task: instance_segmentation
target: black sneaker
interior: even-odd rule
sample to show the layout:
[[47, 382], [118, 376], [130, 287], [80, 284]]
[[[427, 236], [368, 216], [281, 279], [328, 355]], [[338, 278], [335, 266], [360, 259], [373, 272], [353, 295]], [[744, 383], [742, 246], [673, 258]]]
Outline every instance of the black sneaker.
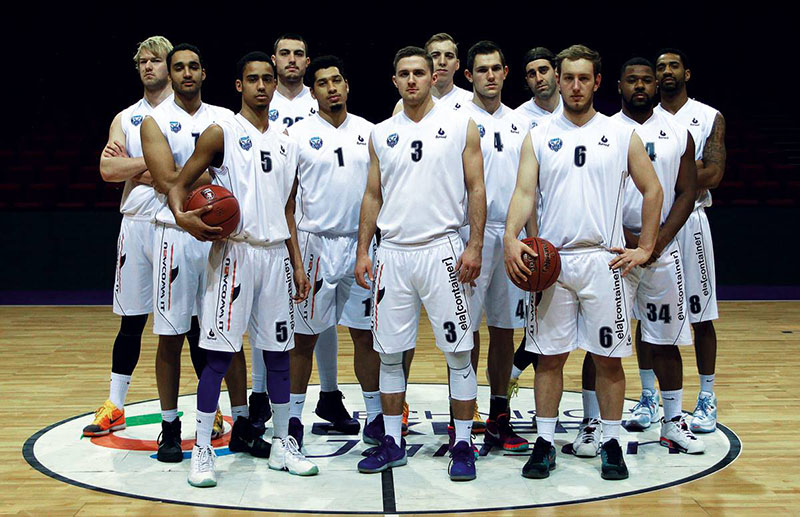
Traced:
[[360, 430], [360, 423], [354, 419], [344, 406], [342, 400], [344, 397], [341, 391], [337, 390], [332, 392], [320, 392], [320, 397], [315, 412], [319, 417], [329, 422], [333, 425], [333, 429], [343, 434], [358, 434]]
[[522, 472], [523, 477], [537, 479], [548, 478], [551, 470], [555, 469], [556, 465], [556, 454], [555, 447], [549, 442], [540, 436], [534, 444], [533, 451], [529, 459], [523, 467]]
[[243, 416], [239, 416], [233, 426], [228, 447], [231, 452], [245, 452], [255, 457], [262, 458], [268, 458], [270, 454], [271, 445], [262, 438], [262, 436], [249, 419]]
[[297, 443], [298, 449], [301, 449], [303, 444], [304, 428], [302, 423], [299, 418], [295, 417], [290, 417], [288, 425], [288, 434], [293, 437], [294, 437]]
[[260, 436], [264, 434], [266, 422], [270, 420], [272, 415], [269, 399], [266, 393], [260, 393], [252, 392], [249, 398], [249, 408], [250, 420], [252, 424], [258, 431]]
[[183, 453], [181, 447], [181, 421], [177, 418], [172, 422], [167, 422], [162, 420], [162, 431], [158, 439], [158, 443], [157, 460], [162, 462], [173, 463], [178, 463], [182, 461], [183, 457]]
[[621, 480], [629, 478], [628, 470], [625, 464], [621, 447], [616, 439], [612, 439], [605, 442], [601, 447], [601, 458], [602, 462], [601, 473], [602, 478], [608, 480]]

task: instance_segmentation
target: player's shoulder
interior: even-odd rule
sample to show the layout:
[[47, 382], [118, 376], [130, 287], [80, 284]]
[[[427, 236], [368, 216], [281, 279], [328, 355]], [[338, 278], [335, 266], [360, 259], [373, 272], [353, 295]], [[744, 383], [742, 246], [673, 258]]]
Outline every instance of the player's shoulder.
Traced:
[[351, 131], [359, 132], [363, 132], [370, 133], [375, 126], [372, 122], [360, 116], [348, 113], [348, 126]]
[[690, 97], [689, 102], [691, 103], [692, 111], [700, 113], [713, 120], [719, 112], [718, 110], [714, 108], [709, 105]]
[[318, 119], [320, 115], [316, 114], [315, 115], [303, 118], [297, 121], [290, 126], [286, 128], [286, 130], [290, 137], [296, 137], [307, 133], [310, 131], [318, 131], [320, 124]]
[[233, 119], [235, 115], [233, 111], [227, 108], [221, 106], [206, 104], [206, 108], [212, 116], [215, 122], [221, 122], [221, 121]]

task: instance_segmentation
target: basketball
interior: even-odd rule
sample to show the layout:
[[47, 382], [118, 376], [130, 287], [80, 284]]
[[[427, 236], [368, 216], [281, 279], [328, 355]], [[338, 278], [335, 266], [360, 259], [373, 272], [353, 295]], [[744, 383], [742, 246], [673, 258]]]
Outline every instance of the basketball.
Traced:
[[217, 185], [205, 185], [194, 190], [189, 195], [184, 206], [185, 211], [194, 210], [210, 204], [214, 208], [202, 215], [202, 220], [210, 226], [222, 227], [222, 237], [227, 237], [237, 228], [240, 218], [239, 204], [231, 192], [224, 187]]
[[549, 241], [535, 237], [531, 237], [522, 240], [522, 242], [531, 248], [537, 253], [538, 257], [532, 257], [526, 253], [523, 254], [523, 260], [531, 271], [531, 275], [527, 279], [525, 283], [521, 284], [514, 281], [515, 285], [524, 290], [534, 292], [540, 292], [550, 287], [556, 282], [561, 270], [560, 256], [556, 248]]

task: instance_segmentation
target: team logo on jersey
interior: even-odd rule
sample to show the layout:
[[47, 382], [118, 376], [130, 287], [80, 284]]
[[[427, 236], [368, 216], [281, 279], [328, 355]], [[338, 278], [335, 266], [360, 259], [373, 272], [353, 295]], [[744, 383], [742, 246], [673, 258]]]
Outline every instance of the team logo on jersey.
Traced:
[[251, 140], [249, 136], [244, 136], [239, 139], [239, 144], [242, 149], [246, 151], [250, 150], [252, 146], [252, 144]]
[[693, 118], [690, 125], [695, 126], [699, 126], [699, 121], [695, 118]]
[[391, 148], [392, 148], [397, 144], [399, 140], [399, 135], [396, 133], [392, 133], [394, 134], [389, 135], [387, 139], [387, 145]]
[[141, 124], [144, 118], [140, 115], [133, 115], [130, 120], [130, 121], [133, 126], [137, 126]]
[[268, 115], [270, 121], [274, 121], [278, 119], [279, 113], [277, 109], [270, 109]]
[[177, 133], [181, 130], [182, 127], [180, 123], [176, 121], [171, 121], [170, 124], [170, 128], [172, 132]]
[[310, 146], [314, 149], [318, 150], [322, 147], [323, 143], [323, 140], [319, 137], [312, 137], [309, 141]]
[[447, 136], [443, 128], [440, 128], [437, 133], [436, 138], [446, 138]]
[[598, 145], [609, 147], [610, 145], [606, 136], [604, 135], [603, 135], [598, 143]]
[[559, 138], [552, 138], [548, 143], [549, 148], [555, 152], [558, 152], [562, 147], [563, 143], [561, 139]]
[[516, 134], [520, 133], [516, 125], [512, 123], [511, 126], [511, 133]]
[[480, 137], [483, 138], [485, 134], [485, 129], [483, 125], [479, 124], [477, 125], [480, 135]]
[[536, 125], [538, 125], [536, 121], [531, 121], [531, 123], [530, 128], [532, 129], [536, 127], [538, 126]]
[[360, 135], [358, 135], [357, 141], [357, 145], [366, 145], [366, 142], [364, 138]]
[[660, 130], [659, 135], [659, 139], [667, 139], [669, 138], [665, 132], [666, 131]]

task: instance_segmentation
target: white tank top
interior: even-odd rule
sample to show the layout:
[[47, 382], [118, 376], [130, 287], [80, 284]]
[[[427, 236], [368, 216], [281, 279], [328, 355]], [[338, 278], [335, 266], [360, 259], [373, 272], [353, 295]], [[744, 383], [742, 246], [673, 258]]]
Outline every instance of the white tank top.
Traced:
[[[687, 130], [675, 121], [673, 117], [667, 115], [662, 112], [653, 111], [652, 116], [642, 125], [620, 112], [611, 117], [633, 129], [641, 139], [657, 173], [663, 192], [663, 200], [661, 212], [660, 223], [664, 223], [671, 209], [675, 199], [675, 186], [679, 172], [681, 157], [685, 154], [688, 135]], [[625, 199], [623, 210], [623, 226], [637, 234], [641, 233], [641, 211], [643, 198], [633, 181], [629, 181], [626, 188]]]
[[302, 90], [297, 96], [290, 100], [284, 96], [276, 89], [270, 104], [269, 117], [270, 123], [274, 123], [280, 127], [281, 131], [306, 118], [310, 117], [317, 113], [318, 109], [318, 104], [316, 100], [311, 97], [310, 90], [307, 86], [303, 86]]
[[483, 157], [484, 176], [487, 204], [487, 222], [505, 223], [510, 202], [515, 186], [522, 144], [528, 132], [527, 120], [503, 104], [492, 114], [477, 106], [474, 102], [470, 101], [463, 107], [463, 112], [471, 117], [477, 125], [481, 139], [481, 149]]
[[291, 139], [282, 133], [283, 129], [270, 124], [266, 132], [262, 133], [240, 114], [224, 119], [216, 123], [224, 132], [224, 159], [221, 167], [213, 169], [216, 184], [222, 185], [232, 192], [240, 206], [240, 224], [230, 236], [233, 240], [246, 242], [255, 245], [268, 245], [283, 242], [290, 236], [285, 214], [285, 207], [293, 186], [297, 165], [297, 146]]
[[590, 121], [580, 127], [573, 124], [563, 114], [550, 118], [531, 131], [533, 149], [539, 164], [538, 193], [541, 207], [538, 214], [539, 236], [551, 242], [559, 249], [567, 249], [598, 246], [608, 248], [623, 245], [622, 210], [627, 173], [627, 157], [633, 130], [598, 112]]
[[[155, 191], [152, 186], [137, 183], [128, 178], [125, 183], [120, 204], [120, 212], [125, 215], [151, 219], [158, 205]], [[140, 128], [145, 116], [149, 115], [154, 108], [143, 98], [136, 103], [125, 109], [121, 114], [121, 127], [125, 137], [125, 148], [129, 157], [136, 158], [143, 156], [140, 134]]]
[[552, 113], [547, 111], [536, 104], [533, 98], [519, 106], [515, 111], [529, 120], [530, 126], [531, 129], [542, 123], [543, 120], [554, 115], [560, 115], [563, 111], [563, 102], [560, 94], [556, 93], [554, 94], [558, 95], [558, 105]]
[[298, 147], [298, 191], [296, 217], [298, 228], [303, 231], [339, 235], [351, 235], [358, 233], [360, 206], [366, 186], [369, 167], [369, 157], [368, 140], [374, 124], [350, 113], [338, 128], [334, 127], [317, 113], [291, 126], [287, 131]]
[[429, 242], [450, 232], [455, 232], [466, 223], [466, 205], [467, 199], [462, 157], [465, 146], [469, 117], [461, 112], [452, 110], [438, 103], [418, 124], [409, 119], [403, 111], [375, 126], [371, 136], [374, 149], [380, 162], [381, 184], [383, 203], [377, 221], [383, 239], [394, 244], [415, 244]]
[[[177, 167], [182, 167], [194, 151], [196, 142], [202, 132], [213, 123], [218, 123], [227, 118], [233, 117], [233, 111], [224, 108], [203, 103], [193, 116], [178, 106], [173, 97], [162, 102], [151, 114], [167, 140]], [[160, 223], [176, 226], [174, 217], [168, 205], [166, 195], [158, 193], [159, 207], [155, 214], [155, 220]]]

